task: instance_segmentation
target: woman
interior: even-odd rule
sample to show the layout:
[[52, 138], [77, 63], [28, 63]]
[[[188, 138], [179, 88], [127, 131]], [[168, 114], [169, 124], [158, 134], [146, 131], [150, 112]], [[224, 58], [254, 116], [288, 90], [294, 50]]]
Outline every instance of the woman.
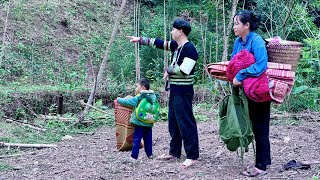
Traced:
[[[243, 10], [236, 13], [234, 17], [234, 27], [233, 27], [235, 35], [239, 37], [235, 41], [233, 50], [232, 57], [239, 52], [244, 49], [248, 50], [249, 52], [253, 54], [256, 62], [247, 68], [243, 69], [238, 72], [233, 80], [233, 85], [236, 87], [242, 86], [242, 81], [248, 77], [257, 77], [264, 73], [267, 68], [267, 64], [268, 58], [266, 49], [265, 42], [261, 36], [254, 32], [258, 27], [260, 19], [252, 12], [247, 10]], [[253, 132], [255, 136], [256, 146], [256, 152], [255, 165], [246, 167], [244, 171], [240, 173], [245, 176], [255, 177], [256, 176], [266, 174], [267, 165], [271, 165], [270, 144], [269, 137], [270, 115], [270, 101], [264, 102], [257, 102], [253, 101], [248, 98], [249, 115], [252, 122]]]

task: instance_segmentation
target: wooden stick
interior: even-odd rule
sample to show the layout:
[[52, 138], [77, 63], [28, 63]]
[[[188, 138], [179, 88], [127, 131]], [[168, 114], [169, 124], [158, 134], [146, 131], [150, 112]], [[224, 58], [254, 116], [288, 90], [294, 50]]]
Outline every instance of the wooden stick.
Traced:
[[82, 100], [80, 100], [81, 105], [89, 106], [90, 107], [98, 111], [103, 113], [108, 114], [108, 112], [107, 112], [95, 107], [96, 106], [92, 106], [91, 104], [86, 103]]
[[93, 124], [95, 122], [93, 121], [86, 120], [79, 123], [83, 124]]
[[8, 158], [12, 157], [21, 156], [23, 154], [12, 154], [14, 155], [1, 156], [0, 155], [0, 159]]
[[48, 119], [51, 120], [49, 119], [53, 120], [57, 120], [65, 122], [72, 122], [70, 121], [75, 120], [78, 118], [70, 118], [72, 117], [68, 118], [57, 116], [45, 115], [41, 115], [41, 119], [42, 118], [46, 120]]
[[280, 150], [280, 154], [281, 153], [288, 147], [286, 146]]
[[287, 179], [289, 177], [268, 177], [271, 179]]
[[16, 147], [31, 148], [46, 148], [57, 147], [57, 145], [53, 144], [28, 144], [12, 143], [8, 143], [0, 142], [0, 147]]
[[45, 130], [46, 132], [46, 129], [34, 126], [20, 121], [8, 119], [6, 119], [6, 122], [11, 123], [16, 123], [20, 125], [25, 126], [29, 128], [44, 132]]
[[91, 135], [94, 135], [96, 133], [94, 132], [77, 132], [77, 134]]
[[0, 156], [0, 159], [8, 158], [20, 156], [34, 154], [36, 154], [36, 152], [29, 152], [29, 153], [15, 154], [4, 156]]

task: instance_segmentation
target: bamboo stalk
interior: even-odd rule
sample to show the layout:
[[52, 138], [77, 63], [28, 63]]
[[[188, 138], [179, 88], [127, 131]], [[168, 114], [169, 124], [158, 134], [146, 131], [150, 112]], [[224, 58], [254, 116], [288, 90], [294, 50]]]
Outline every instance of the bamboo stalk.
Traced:
[[[110, 50], [113, 42], [118, 30], [118, 26], [127, 1], [126, 0], [122, 0], [122, 3], [116, 19], [114, 24], [112, 33], [110, 38], [109, 43], [106, 49], [106, 51], [102, 60], [94, 86], [93, 86], [89, 97], [87, 103], [91, 105], [93, 101], [95, 94], [97, 88], [98, 90], [101, 80], [102, 80], [103, 72], [105, 72], [106, 66], [107, 68], [107, 63], [109, 56]], [[80, 122], [84, 120], [86, 115], [88, 112], [90, 108], [90, 106], [86, 105], [84, 111], [79, 115], [78, 119]]]
[[16, 123], [22, 126], [25, 126], [29, 128], [44, 132], [45, 130], [46, 132], [46, 129], [38, 127], [35, 126], [27, 123], [21, 122], [16, 120], [6, 119], [6, 122], [11, 123]]
[[[135, 36], [139, 37], [139, 0], [134, 0], [134, 32]], [[139, 44], [137, 43], [134, 44], [135, 50], [135, 57], [136, 65], [135, 63], [136, 76], [136, 80], [140, 79], [140, 65], [139, 48]]]
[[218, 54], [219, 48], [218, 43], [219, 45], [218, 41], [219, 42], [218, 25], [218, 10], [219, 0], [218, 0], [216, 6], [216, 12], [215, 27], [216, 38], [216, 42], [215, 46], [216, 44], [215, 51], [216, 49], [215, 56], [215, 62], [218, 62]]
[[42, 118], [45, 120], [56, 120], [66, 122], [70, 122], [77, 119], [78, 118], [66, 118], [58, 116], [45, 115], [41, 115], [41, 119]]
[[53, 144], [29, 144], [13, 143], [8, 143], [0, 142], [0, 147], [16, 147], [31, 148], [46, 148], [57, 147], [57, 145]]
[[[223, 61], [227, 61], [228, 49], [228, 44], [230, 33], [232, 26], [233, 18], [235, 14], [238, 2], [238, 0], [233, 0], [232, 5], [231, 13], [227, 27], [227, 30], [224, 24], [224, 46], [222, 59]], [[225, 18], [225, 11], [224, 7], [223, 8], [223, 22], [226, 23]], [[224, 6], [224, 1], [223, 2], [223, 6]]]
[[2, 64], [2, 60], [4, 56], [5, 52], [4, 54], [5, 48], [5, 44], [6, 40], [5, 42], [6, 37], [6, 33], [8, 24], [8, 18], [10, 10], [10, 2], [11, 4], [10, 0], [7, 2], [7, 11], [5, 20], [4, 29], [2, 43], [2, 47], [1, 52], [2, 50], [0, 61], [0, 67]]
[[288, 4], [289, 4], [289, 9], [286, 14], [286, 16], [283, 21], [282, 24], [282, 36], [283, 38], [286, 37], [285, 31], [286, 31], [285, 27], [286, 28], [287, 19], [288, 21], [289, 17], [290, 16], [293, 9], [294, 8], [295, 0], [291, 0]]
[[[166, 40], [167, 38], [166, 27], [167, 29], [166, 23], [167, 25], [166, 18], [166, 1], [164, 0], [163, 3], [164, 4], [163, 7], [163, 14], [164, 20], [163, 18], [164, 22], [164, 39], [162, 40]], [[168, 68], [168, 61], [167, 52], [165, 51], [163, 51], [164, 55], [164, 63], [163, 61], [164, 65], [164, 70], [167, 66]]]

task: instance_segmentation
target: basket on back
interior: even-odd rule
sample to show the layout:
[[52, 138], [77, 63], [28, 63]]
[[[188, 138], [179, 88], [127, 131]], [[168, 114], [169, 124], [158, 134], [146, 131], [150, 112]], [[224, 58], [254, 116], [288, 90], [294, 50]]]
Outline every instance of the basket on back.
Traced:
[[130, 117], [132, 113], [132, 108], [124, 107], [117, 103], [117, 100], [115, 100], [114, 103], [115, 107], [115, 111], [116, 137], [116, 142], [117, 150], [122, 151], [131, 150], [132, 146], [133, 139], [134, 127], [130, 122]]
[[[134, 126], [134, 125], [130, 123], [130, 119], [132, 112], [133, 114], [133, 110], [132, 108], [123, 106], [116, 101], [118, 100], [114, 100], [114, 109], [116, 129], [116, 146], [117, 150], [122, 151], [126, 151], [131, 150], [133, 146]], [[144, 147], [144, 145], [141, 141], [140, 145], [140, 149]]]
[[301, 47], [302, 49], [302, 43], [293, 41], [282, 41], [278, 42], [268, 42], [267, 46], [267, 50], [269, 61], [270, 62], [274, 62], [284, 64], [291, 64], [292, 68], [292, 71], [296, 71], [298, 61], [300, 57]]

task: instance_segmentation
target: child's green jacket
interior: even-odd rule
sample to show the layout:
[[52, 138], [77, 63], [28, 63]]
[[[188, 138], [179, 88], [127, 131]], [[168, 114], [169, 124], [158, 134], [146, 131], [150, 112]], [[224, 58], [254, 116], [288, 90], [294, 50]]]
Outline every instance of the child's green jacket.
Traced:
[[131, 98], [119, 98], [117, 99], [118, 103], [124, 106], [133, 107], [134, 109], [129, 122], [135, 125], [149, 127], [153, 127], [153, 124], [146, 123], [139, 120], [138, 119], [136, 115], [135, 109], [138, 105], [141, 100], [141, 96], [143, 96], [148, 101], [151, 103], [156, 102], [156, 101], [159, 97], [155, 94], [153, 90], [142, 90], [139, 94]]

